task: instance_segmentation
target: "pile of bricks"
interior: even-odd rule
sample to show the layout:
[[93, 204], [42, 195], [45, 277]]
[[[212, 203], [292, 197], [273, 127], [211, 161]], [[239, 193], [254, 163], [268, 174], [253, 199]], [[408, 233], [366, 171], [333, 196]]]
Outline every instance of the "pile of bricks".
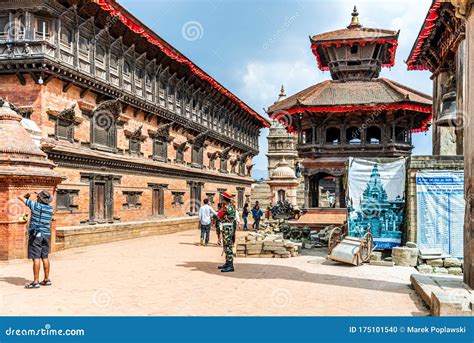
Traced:
[[246, 237], [242, 237], [237, 240], [237, 252], [236, 257], [267, 258], [286, 258], [298, 256], [302, 245], [301, 243], [296, 243], [289, 240], [285, 240], [281, 234], [272, 234], [250, 233]]

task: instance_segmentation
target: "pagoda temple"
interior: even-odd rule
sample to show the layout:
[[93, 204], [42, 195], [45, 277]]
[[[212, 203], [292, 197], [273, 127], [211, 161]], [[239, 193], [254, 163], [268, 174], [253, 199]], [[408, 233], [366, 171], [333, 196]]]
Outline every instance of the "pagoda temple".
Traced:
[[366, 28], [360, 23], [357, 9], [354, 8], [350, 25], [342, 29], [316, 35], [310, 38], [311, 48], [316, 58], [319, 69], [330, 72], [332, 79], [316, 84], [293, 95], [280, 100], [268, 108], [269, 116], [282, 122], [288, 131], [298, 133], [298, 154], [302, 162], [305, 190], [304, 208], [307, 212], [316, 211], [320, 217], [326, 212], [331, 212], [331, 217], [338, 213], [340, 221], [345, 219], [345, 187], [342, 181], [346, 173], [346, 163], [349, 157], [379, 158], [384, 157], [409, 157], [413, 148], [412, 141], [412, 133], [428, 131], [432, 113], [432, 101], [431, 97], [394, 81], [379, 77], [382, 67], [392, 67], [395, 63], [399, 32], [384, 29]]

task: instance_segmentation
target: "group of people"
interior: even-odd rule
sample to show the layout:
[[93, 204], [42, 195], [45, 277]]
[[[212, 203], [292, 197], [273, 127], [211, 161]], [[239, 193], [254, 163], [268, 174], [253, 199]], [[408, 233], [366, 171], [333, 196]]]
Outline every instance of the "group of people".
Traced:
[[[28, 289], [36, 289], [42, 286], [51, 286], [52, 283], [49, 277], [50, 268], [49, 253], [50, 249], [51, 225], [52, 215], [53, 217], [52, 196], [46, 191], [36, 193], [37, 197], [36, 201], [31, 200], [31, 195], [28, 193], [18, 198], [30, 209], [31, 213], [28, 228], [28, 258], [33, 261], [33, 272], [34, 280], [24, 287]], [[218, 240], [218, 245], [222, 245], [226, 256], [226, 260], [224, 264], [218, 267], [222, 272], [234, 272], [233, 257], [233, 246], [235, 242], [235, 236], [237, 228], [240, 222], [240, 215], [235, 205], [231, 194], [225, 192], [222, 194], [223, 202], [218, 207], [217, 213], [209, 204], [209, 200], [205, 198], [199, 212], [199, 217], [201, 229], [201, 245], [207, 245], [209, 241], [212, 222], [216, 223], [215, 224]], [[260, 223], [263, 213], [257, 200], [254, 207], [249, 211], [249, 203], [245, 204], [242, 211], [243, 227], [244, 232], [248, 230], [248, 217], [252, 214], [253, 220], [252, 228], [256, 231], [259, 229]], [[44, 270], [44, 279], [40, 282], [40, 274], [41, 262]]]
[[[204, 199], [203, 204], [200, 208], [199, 213], [199, 217], [201, 230], [200, 245], [208, 245], [210, 237], [210, 233], [212, 224], [214, 222], [218, 239], [217, 244], [222, 245], [226, 256], [226, 260], [225, 264], [218, 267], [222, 272], [234, 272], [233, 257], [233, 246], [235, 242], [235, 237], [237, 229], [240, 224], [240, 217], [239, 212], [236, 208], [231, 194], [224, 192], [222, 195], [223, 202], [219, 204], [217, 212], [209, 205], [209, 199]], [[248, 218], [251, 213], [253, 220], [252, 228], [256, 231], [258, 230], [263, 213], [257, 201], [251, 211], [249, 211], [249, 203], [245, 204], [242, 210], [243, 228], [244, 232], [248, 230]]]

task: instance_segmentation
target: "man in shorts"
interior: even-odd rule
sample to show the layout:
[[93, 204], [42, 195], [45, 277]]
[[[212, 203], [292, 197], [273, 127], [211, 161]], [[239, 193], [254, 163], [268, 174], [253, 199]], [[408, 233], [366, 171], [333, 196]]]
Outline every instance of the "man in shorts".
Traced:
[[[48, 257], [50, 245], [51, 229], [51, 222], [53, 214], [53, 208], [49, 205], [52, 201], [52, 197], [48, 191], [42, 191], [37, 194], [37, 202], [30, 200], [30, 193], [18, 198], [30, 208], [31, 212], [28, 234], [28, 258], [33, 260], [33, 267], [34, 281], [24, 286], [28, 289], [36, 289], [41, 286], [50, 286], [51, 282], [49, 278], [50, 262]], [[42, 261], [44, 272], [44, 280], [39, 283], [39, 275], [41, 264]]]

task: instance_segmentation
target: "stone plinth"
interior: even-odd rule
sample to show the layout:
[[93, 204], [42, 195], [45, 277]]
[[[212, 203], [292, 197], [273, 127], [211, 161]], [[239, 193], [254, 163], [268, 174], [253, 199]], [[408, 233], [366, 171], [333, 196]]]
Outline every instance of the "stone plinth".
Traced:
[[[22, 258], [26, 258], [27, 236], [27, 224], [22, 218], [25, 213], [30, 213], [29, 209], [17, 198], [27, 192], [32, 194], [32, 200], [36, 200], [34, 193], [44, 190], [50, 192], [53, 196], [56, 187], [63, 179], [54, 172], [55, 165], [47, 159], [46, 154], [37, 147], [27, 131], [20, 125], [21, 117], [14, 111], [7, 102], [0, 100], [0, 260], [6, 260]], [[54, 246], [55, 238], [55, 226], [53, 220], [52, 227], [52, 246]]]

